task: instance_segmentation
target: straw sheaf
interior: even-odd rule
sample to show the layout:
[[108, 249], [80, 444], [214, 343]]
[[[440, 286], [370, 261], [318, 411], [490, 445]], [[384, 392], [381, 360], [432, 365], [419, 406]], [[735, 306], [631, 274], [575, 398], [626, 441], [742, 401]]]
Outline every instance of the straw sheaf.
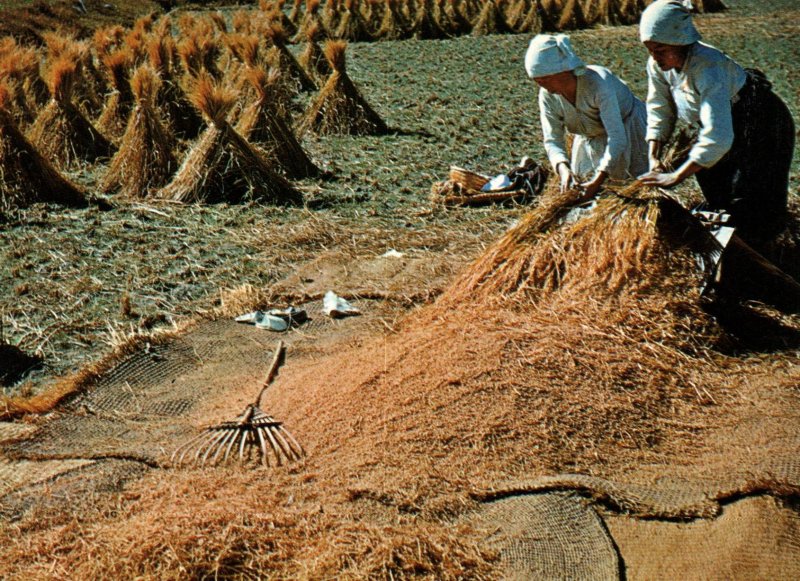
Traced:
[[591, 288], [594, 295], [614, 295], [627, 288], [632, 292], [642, 292], [649, 288], [657, 288], [677, 278], [693, 278], [696, 284], [687, 284], [685, 288], [699, 288], [704, 272], [696, 270], [694, 255], [704, 256], [707, 262], [714, 245], [713, 240], [685, 210], [681, 212], [675, 201], [643, 190], [632, 197], [614, 195], [601, 199], [592, 213], [572, 224], [560, 224], [559, 220], [574, 207], [576, 193], [552, 194], [495, 244], [458, 279], [443, 301], [460, 300], [467, 296], [472, 300], [508, 300], [526, 296], [538, 301], [553, 294], [581, 293]]
[[93, 42], [97, 56], [101, 59], [114, 50], [118, 49], [123, 45], [123, 41], [125, 34], [125, 29], [120, 25], [113, 26], [97, 29], [93, 36]]
[[138, 103], [145, 103], [152, 106], [155, 102], [157, 94], [161, 87], [162, 82], [157, 72], [152, 66], [146, 65], [142, 65], [136, 69], [131, 79], [131, 90]]
[[236, 102], [236, 94], [230, 89], [217, 84], [211, 76], [207, 73], [203, 72], [198, 77], [193, 91], [190, 97], [192, 102], [203, 115], [212, 123], [216, 125], [225, 125], [227, 116]]
[[63, 103], [70, 101], [72, 97], [77, 70], [77, 62], [67, 58], [62, 58], [55, 61], [51, 67], [47, 77], [48, 87], [53, 98], [57, 101]]
[[109, 73], [109, 78], [114, 89], [122, 93], [126, 92], [128, 88], [128, 84], [127, 73], [131, 65], [132, 61], [131, 53], [126, 49], [120, 49], [104, 57], [102, 61]]
[[7, 114], [10, 114], [13, 106], [14, 96], [14, 92], [5, 80], [0, 80], [0, 112]]
[[342, 74], [346, 73], [346, 54], [347, 42], [342, 40], [330, 40], [325, 42], [323, 49], [325, 55], [335, 72]]
[[259, 37], [254, 34], [233, 33], [225, 36], [225, 44], [234, 56], [243, 63], [251, 67], [255, 66], [258, 58], [259, 50]]
[[286, 32], [281, 24], [272, 22], [266, 29], [265, 33], [269, 41], [276, 46], [280, 47], [285, 45], [288, 39]]

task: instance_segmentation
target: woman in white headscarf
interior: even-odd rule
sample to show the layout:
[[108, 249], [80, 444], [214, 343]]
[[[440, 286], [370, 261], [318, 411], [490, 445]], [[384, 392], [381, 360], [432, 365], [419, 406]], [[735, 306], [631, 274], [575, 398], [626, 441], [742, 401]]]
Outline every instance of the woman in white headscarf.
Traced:
[[[645, 141], [646, 119], [645, 106], [620, 79], [604, 67], [586, 65], [573, 51], [568, 37], [561, 35], [537, 35], [531, 41], [525, 57], [526, 73], [540, 86], [539, 97], [540, 115], [546, 153], [553, 167], [560, 177], [562, 191], [574, 187], [584, 189], [587, 198], [595, 196], [607, 178], [626, 179], [638, 176], [648, 168], [647, 146]], [[571, 158], [566, 151], [565, 135], [567, 131], [574, 135]]]
[[[694, 26], [689, 5], [678, 0], [657, 0], [644, 11], [640, 23], [640, 36], [651, 56], [647, 65], [649, 85], [647, 101], [650, 172], [640, 178], [644, 183], [670, 188], [694, 174], [710, 209], [728, 211], [740, 236], [753, 242], [764, 241], [778, 232], [783, 225], [786, 213], [789, 173], [794, 147], [794, 124], [789, 110], [780, 98], [772, 92], [770, 82], [758, 71], [744, 69], [721, 51], [700, 41], [701, 36]], [[699, 136], [684, 163], [673, 172], [665, 172], [660, 160], [662, 146], [674, 129], [677, 117], [699, 129]]]

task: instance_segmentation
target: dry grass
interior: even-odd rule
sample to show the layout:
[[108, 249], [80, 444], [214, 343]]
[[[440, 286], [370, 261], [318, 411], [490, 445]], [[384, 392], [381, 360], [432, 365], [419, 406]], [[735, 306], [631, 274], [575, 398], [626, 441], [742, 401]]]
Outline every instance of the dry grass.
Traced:
[[[191, 325], [185, 324], [180, 328], [147, 332], [135, 332], [128, 334], [115, 334], [114, 338], [115, 342], [110, 353], [97, 362], [83, 368], [80, 372], [61, 378], [51, 385], [47, 390], [29, 397], [0, 395], [0, 421], [6, 421], [32, 414], [40, 415], [51, 411], [67, 399], [76, 395], [95, 383], [101, 377], [115, 367], [128, 356], [139, 351], [144, 347], [165, 343], [179, 334], [188, 330]], [[23, 388], [21, 392], [30, 391]]]

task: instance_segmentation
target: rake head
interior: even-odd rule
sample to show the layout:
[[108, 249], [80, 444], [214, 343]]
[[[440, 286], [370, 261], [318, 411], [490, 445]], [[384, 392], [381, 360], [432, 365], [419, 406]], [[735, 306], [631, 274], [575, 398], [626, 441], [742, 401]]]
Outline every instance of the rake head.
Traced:
[[243, 463], [254, 460], [259, 461], [265, 466], [279, 465], [301, 459], [305, 454], [304, 450], [291, 434], [277, 421], [260, 409], [261, 398], [276, 376], [284, 360], [285, 350], [283, 343], [279, 341], [267, 376], [255, 402], [247, 406], [241, 415], [232, 421], [221, 423], [207, 428], [194, 438], [176, 449], [171, 458], [172, 463], [177, 466], [185, 462], [200, 465], [214, 465], [235, 459]]
[[245, 463], [255, 460], [261, 462], [264, 466], [279, 465], [301, 459], [305, 454], [303, 448], [283, 425], [251, 403], [236, 420], [222, 423], [209, 427], [196, 437], [177, 449], [172, 456], [173, 464], [193, 463], [197, 465], [213, 465], [225, 463], [232, 459]]

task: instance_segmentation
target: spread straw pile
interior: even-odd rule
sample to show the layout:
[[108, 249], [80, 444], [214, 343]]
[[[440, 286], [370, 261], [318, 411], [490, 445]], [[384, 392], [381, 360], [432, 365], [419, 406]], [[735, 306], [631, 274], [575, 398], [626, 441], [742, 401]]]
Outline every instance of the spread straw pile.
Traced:
[[[397, 333], [335, 350], [287, 370], [270, 394], [269, 409], [290, 424], [309, 454], [304, 468], [276, 471], [268, 478], [240, 471], [154, 472], [126, 492], [132, 497], [123, 510], [107, 511], [78, 527], [56, 526], [12, 545], [9, 554], [27, 554], [14, 562], [20, 573], [34, 574], [49, 565], [50, 556], [58, 549], [60, 567], [82, 576], [227, 576], [272, 573], [282, 577], [332, 577], [365, 578], [421, 575], [436, 579], [494, 578], [497, 555], [480, 548], [484, 532], [453, 524], [453, 519], [476, 505], [468, 494], [497, 482], [563, 472], [581, 472], [612, 478], [636, 467], [691, 453], [698, 435], [680, 426], [709, 426], [716, 420], [744, 371], [730, 364], [720, 374], [711, 351], [722, 333], [697, 304], [699, 272], [696, 259], [709, 251], [708, 236], [678, 204], [657, 194], [644, 192], [602, 198], [593, 212], [563, 220], [575, 199], [550, 192], [543, 202], [478, 258], [434, 305], [413, 312]], [[251, 386], [244, 385], [221, 394], [196, 421], [212, 420], [226, 403], [249, 398]]]

